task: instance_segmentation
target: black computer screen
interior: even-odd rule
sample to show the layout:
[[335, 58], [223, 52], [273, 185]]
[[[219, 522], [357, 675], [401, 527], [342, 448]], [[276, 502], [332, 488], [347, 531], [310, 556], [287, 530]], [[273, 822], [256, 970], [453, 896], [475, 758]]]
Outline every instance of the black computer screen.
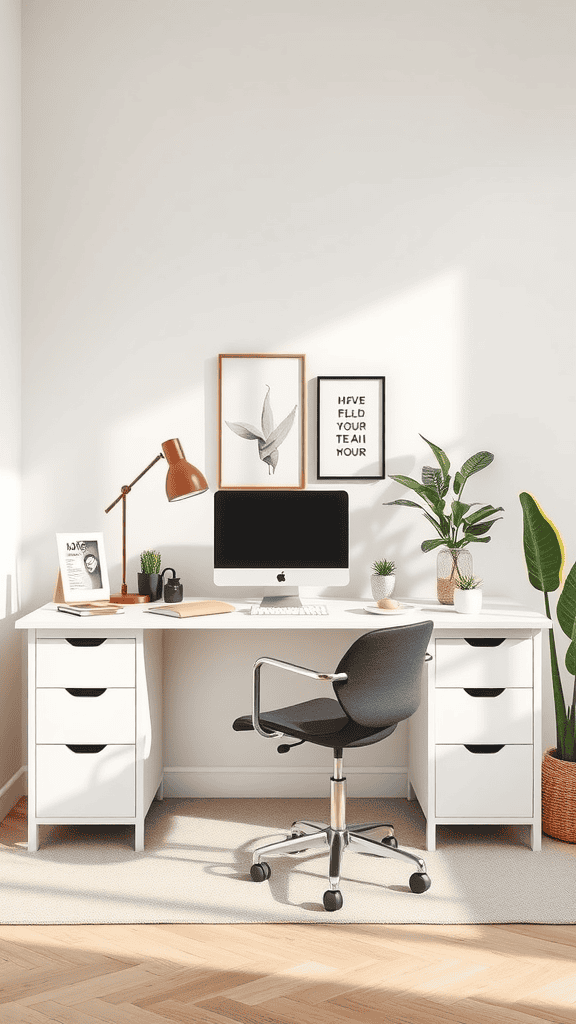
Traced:
[[348, 493], [344, 491], [306, 490], [297, 491], [216, 491], [215, 496], [214, 541], [214, 568], [347, 568], [349, 557]]

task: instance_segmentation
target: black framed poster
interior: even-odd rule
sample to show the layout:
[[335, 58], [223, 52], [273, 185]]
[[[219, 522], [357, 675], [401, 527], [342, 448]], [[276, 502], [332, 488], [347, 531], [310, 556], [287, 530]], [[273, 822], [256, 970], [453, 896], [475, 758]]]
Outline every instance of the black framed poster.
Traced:
[[385, 478], [385, 377], [342, 377], [317, 377], [317, 479], [356, 479], [361, 480]]

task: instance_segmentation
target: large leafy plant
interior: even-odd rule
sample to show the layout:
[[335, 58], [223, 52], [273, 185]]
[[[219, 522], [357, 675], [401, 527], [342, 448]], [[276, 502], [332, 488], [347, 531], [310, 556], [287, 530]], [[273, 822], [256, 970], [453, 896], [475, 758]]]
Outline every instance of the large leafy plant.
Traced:
[[[549, 631], [549, 642], [557, 737], [556, 756], [560, 760], [576, 762], [576, 562], [565, 579], [556, 607], [556, 615], [561, 628], [570, 641], [564, 662], [569, 673], [575, 677], [571, 704], [566, 706], [562, 685], [553, 627]], [[558, 530], [529, 493], [523, 491], [519, 496], [523, 512], [523, 537], [525, 557], [529, 580], [533, 587], [544, 594], [546, 616], [551, 619], [549, 594], [558, 590], [561, 584], [564, 561], [564, 546]]]
[[[404, 475], [391, 475], [391, 479], [410, 488], [428, 505], [430, 512], [422, 504], [408, 499], [398, 499], [383, 504], [405, 506], [420, 509], [429, 523], [435, 528], [438, 537], [423, 541], [421, 545], [422, 550], [426, 552], [444, 544], [452, 549], [461, 548], [470, 543], [488, 543], [491, 539], [487, 534], [494, 523], [501, 517], [495, 515], [504, 508], [487, 505], [477, 507], [480, 503], [468, 504], [462, 501], [462, 492], [468, 479], [492, 463], [494, 455], [486, 451], [479, 452], [467, 459], [451, 480], [450, 462], [445, 452], [439, 447], [420, 435], [432, 450], [439, 466], [423, 466], [420, 482]], [[448, 495], [452, 483], [453, 497]]]

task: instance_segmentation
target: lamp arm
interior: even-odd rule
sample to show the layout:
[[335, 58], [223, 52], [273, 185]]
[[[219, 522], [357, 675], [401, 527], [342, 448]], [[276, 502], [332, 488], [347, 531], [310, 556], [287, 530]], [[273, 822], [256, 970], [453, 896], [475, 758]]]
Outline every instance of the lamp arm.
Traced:
[[161, 452], [129, 485], [123, 485], [121, 493], [105, 510], [106, 514], [121, 500], [129, 493], [134, 485], [161, 459], [165, 458], [164, 454]]

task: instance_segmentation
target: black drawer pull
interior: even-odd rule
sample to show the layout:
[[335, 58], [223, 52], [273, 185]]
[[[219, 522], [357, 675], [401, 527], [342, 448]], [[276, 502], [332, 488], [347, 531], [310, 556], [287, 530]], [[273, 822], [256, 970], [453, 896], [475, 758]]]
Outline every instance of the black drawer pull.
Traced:
[[487, 754], [496, 753], [502, 749], [506, 745], [502, 744], [464, 744], [465, 748], [470, 752], [476, 754]]
[[496, 647], [505, 642], [505, 638], [465, 638], [465, 642], [471, 646], [476, 647]]
[[108, 745], [104, 744], [65, 744], [73, 753], [97, 753], [102, 751]]
[[106, 688], [66, 688], [66, 692], [75, 697], [98, 697], [106, 692]]
[[94, 647], [99, 646], [105, 642], [107, 638], [87, 638], [83, 637], [79, 638], [70, 638], [66, 637], [66, 642], [75, 647]]
[[496, 697], [503, 693], [505, 688], [464, 688], [464, 692], [473, 697]]

